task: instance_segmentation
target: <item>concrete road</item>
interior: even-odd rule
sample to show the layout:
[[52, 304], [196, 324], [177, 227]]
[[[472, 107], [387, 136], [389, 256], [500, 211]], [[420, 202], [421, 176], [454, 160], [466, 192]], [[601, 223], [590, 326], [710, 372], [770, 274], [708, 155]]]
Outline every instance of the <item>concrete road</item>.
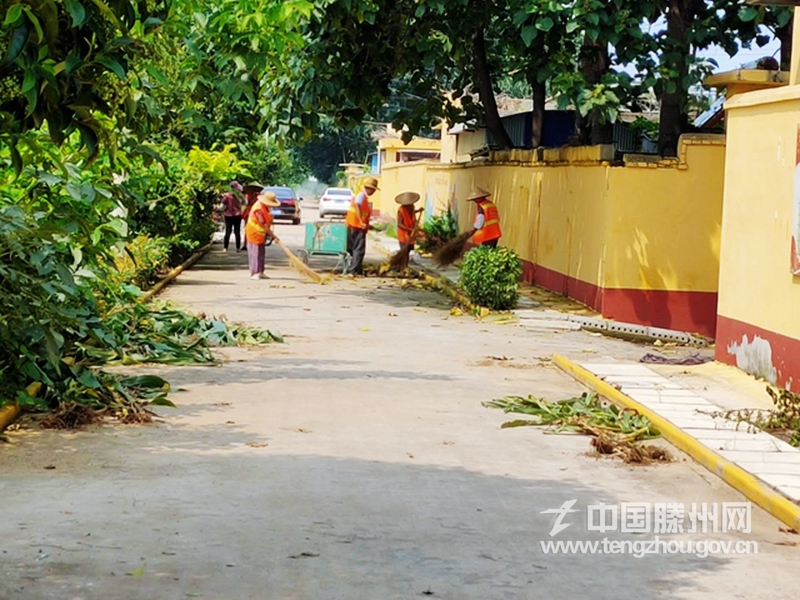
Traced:
[[[224, 364], [214, 367], [136, 369], [163, 374], [173, 382], [178, 409], [160, 409], [164, 421], [150, 427], [104, 426], [76, 433], [29, 430], [10, 434], [10, 443], [1, 445], [0, 598], [133, 599], [404, 600], [427, 597], [453, 600], [546, 599], [600, 599], [796, 598], [798, 537], [780, 532], [778, 522], [754, 508], [750, 533], [678, 533], [661, 537], [674, 542], [755, 542], [758, 554], [700, 556], [662, 552], [637, 558], [628, 554], [546, 554], [543, 540], [637, 542], [654, 540], [654, 523], [642, 534], [588, 531], [589, 505], [645, 502], [651, 515], [667, 502], [685, 506], [743, 501], [739, 495], [679, 454], [673, 464], [636, 468], [589, 456], [586, 437], [547, 435], [534, 428], [500, 429], [507, 416], [480, 403], [509, 394], [567, 398], [583, 390], [547, 361], [554, 351], [597, 357], [640, 357], [647, 348], [575, 332], [527, 332], [521, 328], [451, 316], [447, 302], [435, 294], [382, 279], [339, 280], [323, 286], [305, 283], [288, 267], [278, 248], [268, 249], [268, 281], [249, 281], [244, 255], [215, 250], [164, 294], [191, 309], [281, 330], [288, 343], [255, 349], [226, 349]], [[280, 224], [278, 234], [296, 248], [302, 245], [303, 228]], [[555, 508], [575, 509], [558, 522], [569, 527], [557, 532]], [[329, 268], [331, 260], [312, 257], [312, 265]]]

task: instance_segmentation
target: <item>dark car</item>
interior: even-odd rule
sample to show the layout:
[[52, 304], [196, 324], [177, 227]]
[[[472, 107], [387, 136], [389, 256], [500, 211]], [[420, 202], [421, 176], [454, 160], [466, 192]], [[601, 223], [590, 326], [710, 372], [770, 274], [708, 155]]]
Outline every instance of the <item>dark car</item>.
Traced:
[[263, 191], [269, 191], [273, 192], [281, 203], [280, 207], [271, 208], [273, 217], [276, 220], [282, 219], [291, 220], [293, 224], [297, 225], [301, 223], [301, 210], [299, 202], [293, 189], [288, 187], [267, 186]]

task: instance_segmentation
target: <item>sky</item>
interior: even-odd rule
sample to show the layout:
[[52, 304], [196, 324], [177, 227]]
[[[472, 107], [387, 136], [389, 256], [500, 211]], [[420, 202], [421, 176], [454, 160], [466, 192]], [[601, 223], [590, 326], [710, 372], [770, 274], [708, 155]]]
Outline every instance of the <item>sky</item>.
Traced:
[[714, 72], [721, 72], [733, 70], [739, 68], [743, 64], [751, 62], [767, 56], [773, 56], [779, 60], [780, 42], [776, 39], [765, 46], [760, 48], [753, 44], [753, 48], [742, 50], [733, 57], [729, 57], [725, 51], [720, 48], [711, 48], [698, 54], [701, 56], [711, 58], [717, 61], [719, 66]]

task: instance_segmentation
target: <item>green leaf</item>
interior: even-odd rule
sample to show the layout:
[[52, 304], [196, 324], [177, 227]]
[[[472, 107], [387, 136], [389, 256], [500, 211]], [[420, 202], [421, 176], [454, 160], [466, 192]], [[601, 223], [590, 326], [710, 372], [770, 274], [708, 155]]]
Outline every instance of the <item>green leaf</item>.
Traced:
[[12, 25], [18, 21], [22, 15], [23, 11], [23, 6], [20, 4], [14, 4], [10, 6], [7, 12], [3, 25], [5, 27]]
[[173, 402], [164, 397], [160, 397], [152, 400], [148, 402], [149, 405], [158, 406], [165, 406], [174, 408], [178, 408]]
[[122, 80], [126, 80], [126, 73], [124, 68], [118, 61], [111, 57], [107, 56], [100, 56], [95, 61], [108, 69], [112, 71]]
[[527, 26], [523, 27], [521, 34], [523, 41], [528, 48], [538, 35], [538, 31], [536, 27], [532, 25]]
[[64, 0], [65, 5], [72, 18], [73, 27], [80, 27], [84, 22], [86, 18], [86, 12], [84, 7], [79, 0]]
[[551, 30], [554, 25], [554, 21], [549, 17], [545, 17], [536, 20], [536, 28], [543, 31], [547, 32]]
[[751, 6], [742, 6], [739, 11], [739, 19], [743, 22], [747, 23], [755, 20], [758, 16], [759, 10]]
[[27, 21], [23, 21], [23, 23], [12, 31], [10, 40], [5, 55], [0, 63], [0, 67], [6, 66], [14, 62], [18, 59], [25, 47], [28, 41], [30, 33], [30, 29]]

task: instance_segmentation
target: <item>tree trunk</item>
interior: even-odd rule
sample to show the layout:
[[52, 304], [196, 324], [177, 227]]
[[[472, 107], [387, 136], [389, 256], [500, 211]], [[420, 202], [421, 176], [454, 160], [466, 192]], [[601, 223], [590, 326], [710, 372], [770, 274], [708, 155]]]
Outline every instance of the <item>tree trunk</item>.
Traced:
[[473, 39], [473, 54], [475, 70], [480, 100], [484, 108], [486, 127], [491, 134], [496, 144], [502, 149], [510, 149], [513, 144], [503, 124], [499, 114], [494, 93], [491, 74], [486, 52], [486, 46], [483, 29], [479, 26], [474, 28]]
[[688, 91], [683, 84], [683, 75], [686, 71], [686, 57], [690, 51], [690, 46], [687, 40], [687, 33], [693, 17], [692, 0], [669, 0], [667, 15], [667, 37], [671, 43], [670, 54], [676, 58], [671, 64], [665, 65], [677, 76], [664, 81], [665, 89], [662, 95], [660, 113], [660, 127], [658, 145], [659, 152], [662, 156], [673, 157], [677, 156], [680, 135], [688, 128], [688, 116], [686, 112], [688, 100]]
[[793, 33], [793, 16], [784, 27], [776, 29], [775, 34], [781, 43], [780, 54], [780, 69], [784, 71], [789, 71], [791, 66], [792, 43]]
[[537, 81], [532, 84], [533, 90], [533, 105], [532, 128], [532, 148], [537, 148], [543, 145], [544, 127], [546, 96], [546, 82], [539, 82]]
[[[611, 62], [607, 44], [599, 40], [595, 41], [585, 38], [581, 53], [581, 71], [588, 87], [592, 87], [601, 83], [603, 76], [609, 71]], [[592, 111], [587, 117], [576, 121], [579, 127], [578, 138], [582, 141], [591, 145], [613, 143], [613, 123], [603, 123], [600, 114], [596, 111]]]

